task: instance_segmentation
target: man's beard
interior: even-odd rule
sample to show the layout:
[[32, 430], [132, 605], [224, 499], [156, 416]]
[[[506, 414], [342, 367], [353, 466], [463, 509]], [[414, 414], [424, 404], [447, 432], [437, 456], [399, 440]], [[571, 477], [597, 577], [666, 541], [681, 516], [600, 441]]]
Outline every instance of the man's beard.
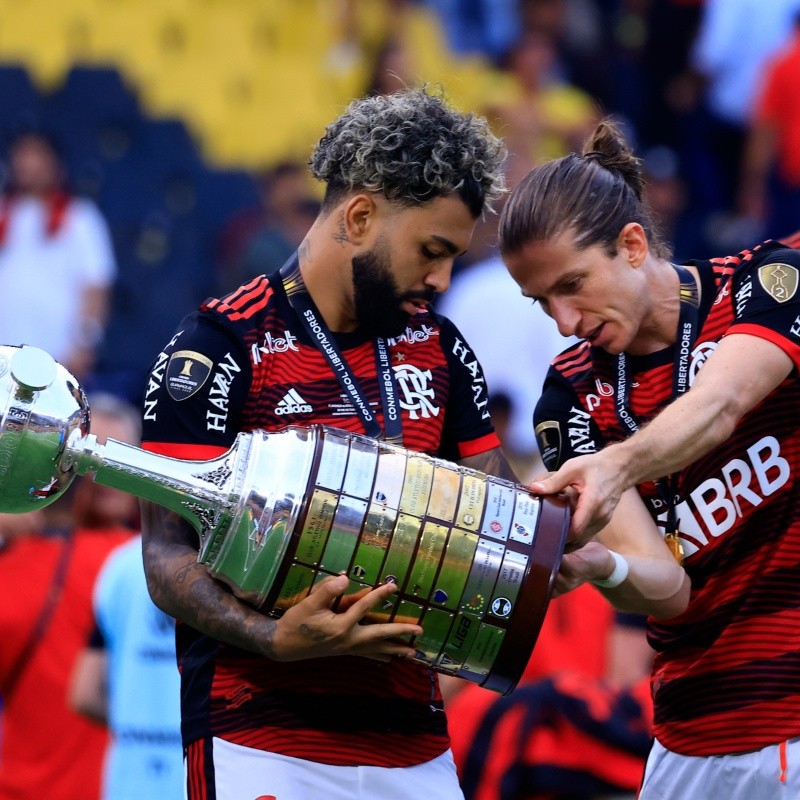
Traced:
[[372, 251], [352, 257], [355, 312], [359, 330], [372, 337], [385, 337], [390, 338], [398, 336], [404, 331], [412, 315], [401, 308], [401, 303], [407, 300], [423, 300], [428, 303], [432, 302], [436, 294], [433, 289], [423, 292], [409, 292], [401, 294], [390, 269], [390, 259], [387, 248], [384, 243], [379, 243]]

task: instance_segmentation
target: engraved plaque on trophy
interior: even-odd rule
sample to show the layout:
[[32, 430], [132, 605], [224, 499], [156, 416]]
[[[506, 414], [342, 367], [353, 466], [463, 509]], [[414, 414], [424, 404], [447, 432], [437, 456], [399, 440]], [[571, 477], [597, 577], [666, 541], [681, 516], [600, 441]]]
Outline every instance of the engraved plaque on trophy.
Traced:
[[37, 348], [0, 346], [0, 511], [21, 512], [54, 501], [77, 474], [92, 474], [96, 481], [153, 501], [180, 514], [199, 532], [199, 561], [244, 601], [275, 617], [305, 597], [326, 575], [348, 574], [348, 593], [362, 592], [391, 579], [399, 589], [366, 620], [418, 622], [425, 631], [410, 642], [421, 663], [505, 694], [513, 689], [523, 672], [539, 632], [565, 544], [570, 514], [565, 502], [533, 496], [520, 485], [420, 453], [323, 425], [241, 433], [227, 453], [209, 461], [185, 461], [161, 456], [112, 440], [101, 446], [89, 432], [89, 411], [82, 389], [70, 373]]

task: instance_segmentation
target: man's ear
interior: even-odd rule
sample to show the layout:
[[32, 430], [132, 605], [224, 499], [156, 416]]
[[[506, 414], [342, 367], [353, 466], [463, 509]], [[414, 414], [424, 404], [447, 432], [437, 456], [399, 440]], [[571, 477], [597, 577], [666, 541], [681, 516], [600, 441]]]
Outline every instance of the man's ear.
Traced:
[[360, 193], [351, 197], [344, 205], [342, 221], [347, 238], [353, 245], [360, 246], [371, 235], [378, 209], [374, 198], [369, 193]]
[[636, 222], [630, 222], [623, 227], [617, 239], [617, 246], [618, 252], [624, 249], [626, 251], [628, 260], [632, 267], [638, 268], [645, 260], [649, 252], [649, 242], [645, 231], [640, 223]]

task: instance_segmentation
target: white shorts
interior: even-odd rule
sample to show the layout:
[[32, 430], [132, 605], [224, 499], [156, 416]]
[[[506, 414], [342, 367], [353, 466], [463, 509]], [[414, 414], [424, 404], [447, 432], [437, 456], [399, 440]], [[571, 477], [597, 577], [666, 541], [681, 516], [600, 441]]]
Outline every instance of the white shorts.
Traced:
[[800, 736], [783, 743], [744, 753], [718, 756], [685, 756], [667, 750], [656, 739], [648, 758], [638, 800], [793, 800], [800, 797]]
[[437, 758], [419, 765], [403, 768], [332, 766], [267, 752], [230, 743], [218, 738], [213, 738], [213, 769], [217, 800], [312, 800], [319, 798], [336, 800], [465, 800], [459, 785], [452, 754], [449, 750]]

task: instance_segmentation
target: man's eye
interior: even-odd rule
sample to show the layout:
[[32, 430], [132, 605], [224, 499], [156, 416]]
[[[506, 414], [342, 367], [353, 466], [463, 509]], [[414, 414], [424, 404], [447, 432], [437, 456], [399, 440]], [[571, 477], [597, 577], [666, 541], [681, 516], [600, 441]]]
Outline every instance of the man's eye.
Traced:
[[422, 247], [422, 252], [425, 257], [429, 259], [437, 259], [442, 257], [442, 254], [431, 250], [426, 246]]

